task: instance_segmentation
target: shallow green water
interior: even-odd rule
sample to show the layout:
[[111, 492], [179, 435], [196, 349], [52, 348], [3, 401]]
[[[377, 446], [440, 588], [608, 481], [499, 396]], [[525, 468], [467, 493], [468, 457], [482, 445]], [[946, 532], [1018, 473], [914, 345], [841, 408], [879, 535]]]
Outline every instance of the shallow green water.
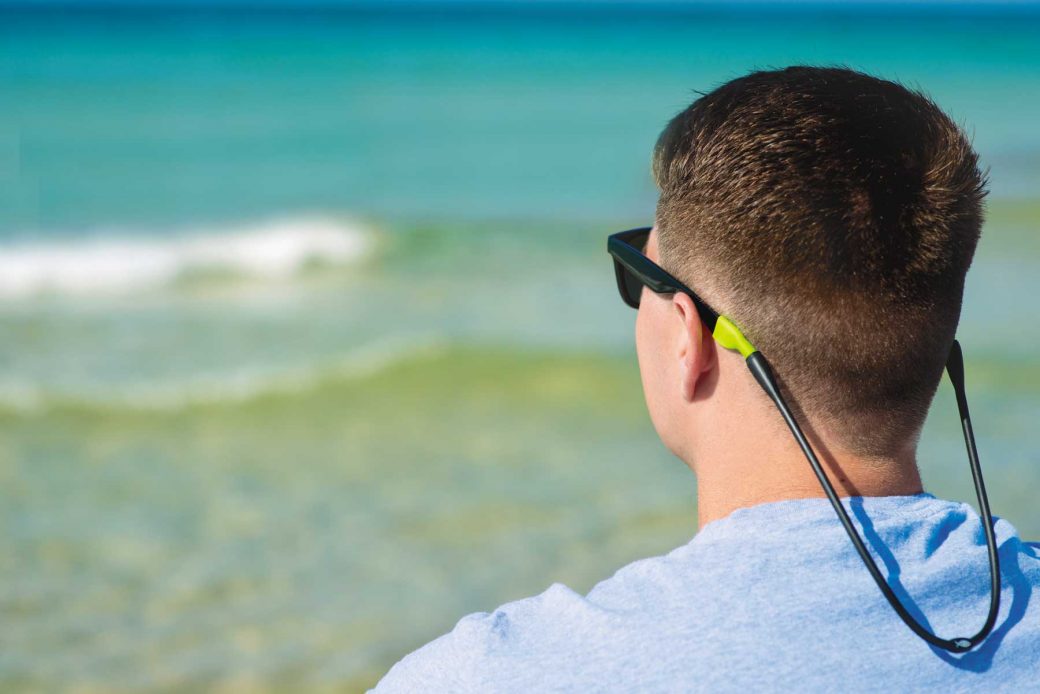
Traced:
[[270, 684], [340, 684], [373, 676], [406, 649], [476, 605], [526, 593], [556, 576], [588, 584], [606, 567], [693, 535], [689, 478], [657, 448], [645, 424], [637, 378], [626, 359], [430, 344], [384, 370], [333, 373], [304, 388], [258, 394], [245, 400], [148, 411], [139, 407], [58, 405], [44, 414], [7, 416], [2, 419], [3, 518], [8, 544], [0, 561], [5, 615], [19, 625], [4, 653], [9, 664], [34, 663], [33, 669], [7, 683], [149, 686], [167, 683], [214, 683], [241, 672]]

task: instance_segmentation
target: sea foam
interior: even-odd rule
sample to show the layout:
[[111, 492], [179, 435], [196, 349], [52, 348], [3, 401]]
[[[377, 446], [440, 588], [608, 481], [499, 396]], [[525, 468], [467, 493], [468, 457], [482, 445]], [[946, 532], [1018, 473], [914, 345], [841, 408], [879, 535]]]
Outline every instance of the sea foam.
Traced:
[[80, 295], [121, 294], [164, 286], [186, 275], [198, 272], [223, 272], [246, 277], [275, 280], [289, 278], [310, 263], [346, 264], [361, 259], [371, 247], [372, 232], [360, 223], [329, 217], [312, 216], [283, 218], [229, 228], [196, 229], [170, 233], [165, 236], [121, 233], [60, 241], [32, 242], [0, 245], [0, 300], [23, 298], [43, 294]]

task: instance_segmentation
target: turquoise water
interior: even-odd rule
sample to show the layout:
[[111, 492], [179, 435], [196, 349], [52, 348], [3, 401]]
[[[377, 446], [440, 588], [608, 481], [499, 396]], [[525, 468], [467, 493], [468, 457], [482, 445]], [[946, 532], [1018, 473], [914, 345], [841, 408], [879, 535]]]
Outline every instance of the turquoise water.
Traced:
[[[404, 653], [450, 628], [460, 615], [541, 591], [557, 579], [582, 591], [632, 559], [669, 550], [696, 531], [693, 477], [657, 443], [646, 415], [632, 348], [633, 314], [618, 301], [603, 239], [608, 232], [650, 221], [654, 202], [648, 155], [659, 128], [700, 92], [756, 67], [839, 62], [924, 88], [969, 130], [992, 176], [989, 220], [968, 281], [961, 328], [973, 414], [993, 508], [1034, 539], [1040, 534], [1035, 420], [1040, 411], [1040, 330], [1022, 299], [1040, 292], [1040, 130], [1040, 21], [1033, 15], [856, 14], [749, 17], [583, 9], [506, 12], [366, 11], [309, 12], [0, 12], [0, 689], [358, 689], [370, 684]], [[950, 389], [943, 383], [919, 453], [928, 491], [970, 501], [973, 494]]]
[[864, 16], [737, 19], [608, 14], [471, 16], [387, 13], [6, 14], [0, 30], [0, 83], [5, 131], [21, 136], [21, 181], [8, 190], [0, 227], [9, 232], [59, 233], [110, 224], [206, 223], [319, 208], [398, 218], [515, 217], [609, 221], [647, 215], [654, 193], [646, 175], [648, 149], [667, 118], [701, 92], [750, 69], [797, 63], [841, 62], [926, 88], [956, 119], [970, 124], [999, 194], [1031, 195], [1040, 183], [1040, 134], [1033, 125], [1040, 107], [1040, 50], [1035, 39], [1040, 13], [1001, 19]]

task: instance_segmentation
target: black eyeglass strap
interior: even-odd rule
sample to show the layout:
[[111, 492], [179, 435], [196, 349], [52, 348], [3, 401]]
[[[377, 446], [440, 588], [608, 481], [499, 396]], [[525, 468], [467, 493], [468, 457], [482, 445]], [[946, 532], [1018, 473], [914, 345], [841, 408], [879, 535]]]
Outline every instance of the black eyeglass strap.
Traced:
[[995, 624], [1000, 602], [1000, 576], [999, 559], [992, 519], [973, 435], [964, 387], [963, 357], [959, 343], [954, 339], [947, 362], [946, 368], [955, 391], [971, 469], [985, 533], [989, 558], [991, 593], [989, 613], [983, 627], [971, 638], [943, 639], [928, 631], [914, 619], [900, 602], [878, 569], [835, 492], [815, 454], [781, 395], [770, 366], [762, 354], [756, 351], [747, 357], [746, 363], [758, 382], [774, 402], [805, 454], [855, 548], [883, 594], [892, 607], [909, 628], [928, 643], [952, 652], [961, 653], [971, 650], [988, 636]]

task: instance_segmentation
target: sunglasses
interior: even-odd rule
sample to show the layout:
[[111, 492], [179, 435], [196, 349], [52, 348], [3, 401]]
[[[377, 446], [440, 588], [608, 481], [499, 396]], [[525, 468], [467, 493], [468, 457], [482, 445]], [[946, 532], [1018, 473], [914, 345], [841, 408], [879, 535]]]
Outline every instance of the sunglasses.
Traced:
[[644, 250], [653, 227], [641, 227], [609, 235], [608, 252], [613, 258], [618, 289], [622, 299], [629, 306], [638, 310], [643, 287], [659, 294], [685, 293], [691, 298], [701, 319], [721, 346], [740, 353], [756, 380], [774, 403], [805, 454], [823, 489], [863, 562], [892, 608], [915, 634], [934, 646], [953, 652], [961, 653], [972, 649], [987, 637], [995, 624], [1000, 602], [1000, 569], [993, 523], [973, 435], [964, 386], [963, 356], [958, 341], [953, 339], [946, 369], [954, 389], [987, 543], [991, 584], [991, 602], [987, 619], [978, 633], [969, 638], [943, 639], [926, 630], [903, 606], [890, 587], [867, 550], [806, 438], [781, 393], [771, 367], [765, 358], [745, 337], [735, 323], [712, 308], [692, 290], [645, 255]]
[[618, 288], [623, 301], [630, 307], [638, 309], [643, 287], [660, 294], [685, 293], [691, 298], [701, 319], [717, 341], [726, 348], [738, 351], [745, 359], [758, 352], [733, 322], [713, 309], [691, 289], [647, 257], [644, 252], [652, 227], [640, 227], [608, 236], [608, 251], [613, 257]]

